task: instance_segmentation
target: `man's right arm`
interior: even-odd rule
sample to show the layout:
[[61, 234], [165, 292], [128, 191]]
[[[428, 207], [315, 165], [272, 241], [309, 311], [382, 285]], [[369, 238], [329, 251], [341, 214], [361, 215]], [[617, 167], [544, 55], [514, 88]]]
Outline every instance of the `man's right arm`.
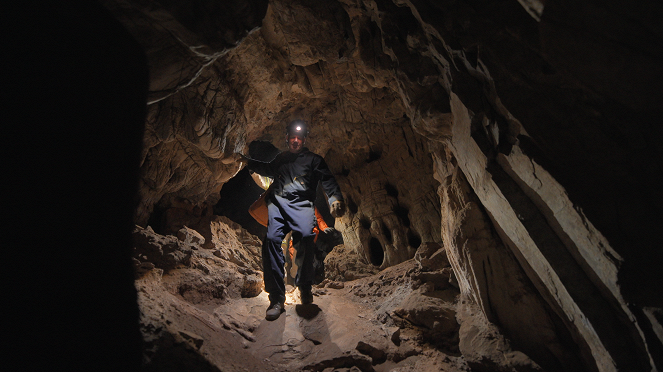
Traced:
[[240, 153], [234, 153], [235, 161], [246, 164], [249, 169], [250, 170], [263, 176], [269, 177], [273, 177], [271, 163], [262, 162], [248, 157]]

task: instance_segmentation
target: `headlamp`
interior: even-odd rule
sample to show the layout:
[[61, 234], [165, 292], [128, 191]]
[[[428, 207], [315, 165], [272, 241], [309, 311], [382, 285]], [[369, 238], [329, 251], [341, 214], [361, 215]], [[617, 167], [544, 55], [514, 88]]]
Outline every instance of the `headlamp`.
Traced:
[[299, 135], [303, 135], [303, 137], [307, 137], [308, 135], [308, 128], [306, 123], [302, 120], [295, 120], [291, 122], [286, 126], [286, 134], [287, 136], [296, 134]]

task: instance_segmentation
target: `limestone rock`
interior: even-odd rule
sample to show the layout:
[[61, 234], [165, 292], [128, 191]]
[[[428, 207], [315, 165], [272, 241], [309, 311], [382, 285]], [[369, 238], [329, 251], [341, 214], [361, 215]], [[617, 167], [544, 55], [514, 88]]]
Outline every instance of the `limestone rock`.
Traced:
[[459, 332], [460, 343], [459, 348], [469, 366], [476, 370], [497, 371], [507, 371], [511, 370], [526, 371], [542, 371], [541, 367], [521, 352], [513, 351], [507, 341], [497, 328], [478, 312], [478, 308], [474, 306], [463, 306], [459, 316], [460, 327]]
[[205, 242], [205, 238], [201, 234], [194, 230], [185, 226], [177, 232], [177, 238], [181, 241], [186, 245], [190, 246], [195, 249], [199, 249], [203, 246]]
[[441, 270], [437, 271], [418, 272], [412, 275], [412, 278], [418, 282], [414, 284], [416, 286], [421, 284], [428, 285], [432, 285], [434, 290], [443, 290], [448, 288], [451, 286], [457, 287], [457, 285], [454, 285], [454, 274], [450, 267], [446, 267]]
[[140, 263], [148, 262], [159, 268], [166, 270], [170, 270], [180, 265], [189, 266], [192, 253], [191, 247], [185, 244], [173, 236], [163, 236], [155, 233], [149, 226], [144, 229], [136, 225], [133, 233], [134, 249], [134, 258]]
[[212, 235], [213, 254], [222, 259], [236, 264], [241, 267], [249, 268], [255, 270], [261, 270], [260, 249], [261, 245], [259, 240], [248, 233], [238, 225], [231, 222], [224, 217], [213, 217], [210, 227]]
[[362, 262], [360, 257], [350, 248], [343, 245], [338, 245], [326, 256], [324, 261], [325, 271], [325, 278], [335, 281], [349, 281], [368, 276], [372, 273], [377, 272], [377, 269], [368, 264]]
[[424, 290], [425, 286], [414, 292], [392, 312], [396, 315], [410, 322], [415, 325], [423, 327], [427, 329], [427, 336], [436, 343], [443, 344], [451, 350], [457, 347], [458, 333], [459, 326], [456, 320], [455, 302], [457, 293], [454, 289], [445, 291]]
[[255, 274], [251, 274], [249, 275], [245, 275], [242, 287], [241, 294], [242, 297], [254, 297], [258, 295], [262, 292], [263, 279], [262, 276]]
[[363, 372], [373, 372], [374, 370], [371, 359], [369, 356], [364, 355], [357, 351], [352, 350], [344, 353], [344, 354], [333, 358], [324, 360], [303, 367], [308, 370], [319, 371], [323, 371], [329, 368], [333, 368], [334, 370], [344, 368], [355, 368]]
[[387, 358], [387, 353], [382, 349], [385, 347], [377, 347], [361, 340], [357, 345], [356, 349], [361, 353], [369, 356], [372, 360], [372, 364], [380, 364], [385, 362]]
[[446, 251], [438, 243], [429, 242], [421, 245], [417, 250], [414, 257], [415, 261], [419, 264], [419, 268], [424, 271], [433, 271], [442, 269], [450, 266], [450, 265], [446, 256]]

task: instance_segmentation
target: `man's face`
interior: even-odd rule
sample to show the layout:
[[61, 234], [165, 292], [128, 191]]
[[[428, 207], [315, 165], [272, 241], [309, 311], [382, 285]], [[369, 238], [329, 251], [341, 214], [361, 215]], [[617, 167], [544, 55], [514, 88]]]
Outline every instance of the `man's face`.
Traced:
[[290, 152], [294, 153], [298, 153], [303, 150], [303, 146], [305, 142], [305, 137], [295, 134], [294, 135], [290, 135], [287, 137], [287, 141], [289, 149]]

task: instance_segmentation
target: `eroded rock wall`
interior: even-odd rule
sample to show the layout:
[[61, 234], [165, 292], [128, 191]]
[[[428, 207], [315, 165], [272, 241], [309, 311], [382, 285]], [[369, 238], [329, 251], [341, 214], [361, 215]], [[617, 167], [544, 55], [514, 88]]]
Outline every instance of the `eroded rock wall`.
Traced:
[[[227, 159], [232, 152], [245, 151], [252, 140], [267, 140], [282, 148], [284, 124], [295, 116], [313, 124], [309, 147], [326, 158], [348, 201], [349, 213], [335, 223], [346, 243], [367, 264], [385, 268], [412, 258], [417, 248], [428, 243], [443, 244], [455, 273], [464, 303], [458, 312], [462, 324], [494, 323], [513, 343], [546, 370], [654, 370], [661, 367], [662, 341], [655, 331], [661, 324], [653, 314], [663, 306], [659, 292], [660, 272], [651, 262], [661, 262], [655, 232], [660, 221], [661, 155], [656, 143], [662, 138], [656, 119], [661, 110], [654, 104], [661, 95], [652, 85], [661, 79], [661, 29], [653, 20], [662, 8], [653, 2], [626, 9], [614, 2], [573, 4], [567, 1], [329, 1], [318, 2], [283, 0], [268, 2], [231, 2], [228, 9], [200, 8], [200, 14], [176, 2], [131, 3], [120, 1], [106, 2], [146, 49], [152, 74], [147, 125], [144, 138], [140, 200], [135, 220], [145, 226], [158, 209], [163, 214], [184, 201], [193, 206], [216, 203], [220, 187], [240, 169]], [[217, 13], [237, 14], [237, 22], [222, 24], [212, 20]]]

